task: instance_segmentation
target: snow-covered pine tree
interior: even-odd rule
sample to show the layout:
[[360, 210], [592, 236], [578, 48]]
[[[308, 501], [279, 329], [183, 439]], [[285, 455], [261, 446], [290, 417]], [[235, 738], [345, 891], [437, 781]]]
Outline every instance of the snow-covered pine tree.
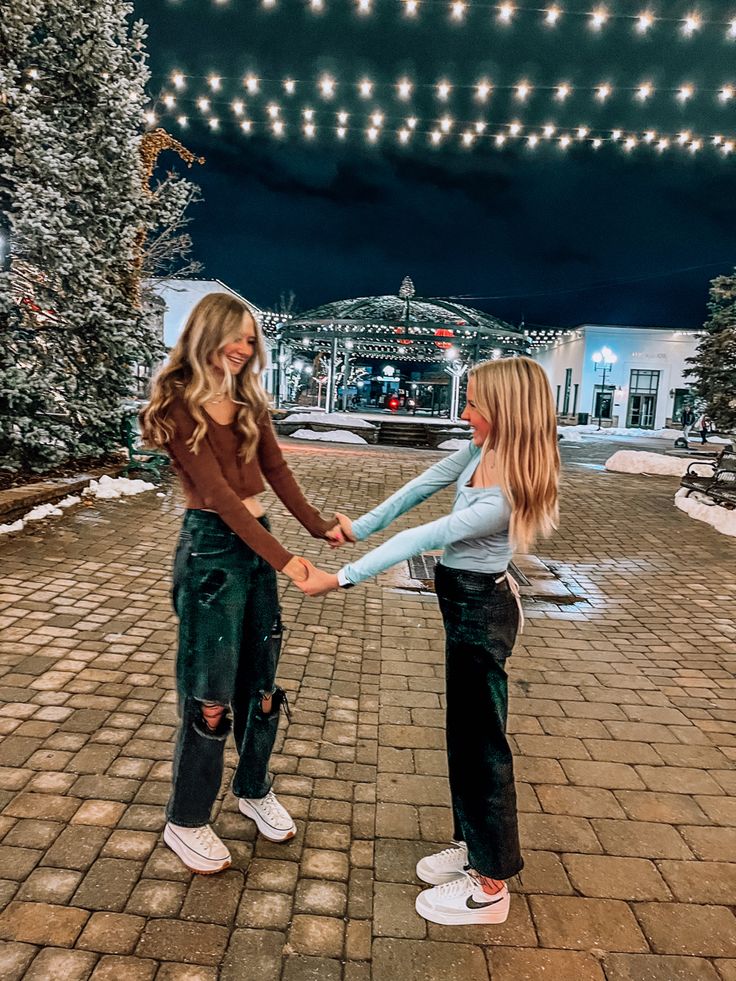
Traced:
[[711, 283], [708, 307], [710, 316], [703, 326], [703, 334], [699, 342], [696, 355], [688, 360], [690, 366], [685, 373], [694, 379], [693, 389], [707, 403], [707, 410], [721, 430], [736, 431], [736, 269], [733, 274], [716, 277]]
[[0, 171], [7, 175], [4, 192], [12, 258], [0, 285], [19, 291], [20, 270], [35, 270], [31, 294], [19, 305], [8, 302], [9, 289], [3, 290], [3, 327], [7, 337], [0, 363], [0, 440], [4, 467], [42, 470], [65, 459], [102, 456], [119, 444], [121, 403], [131, 388], [131, 364], [153, 361], [159, 356], [157, 341], [137, 303], [136, 259], [141, 227], [148, 231], [154, 218], [151, 200], [144, 190], [139, 147], [147, 78], [144, 24], [132, 22], [133, 4], [124, 0], [17, 0], [4, 11], [0, 40], [5, 57], [0, 60], [0, 88], [6, 101], [0, 110]]

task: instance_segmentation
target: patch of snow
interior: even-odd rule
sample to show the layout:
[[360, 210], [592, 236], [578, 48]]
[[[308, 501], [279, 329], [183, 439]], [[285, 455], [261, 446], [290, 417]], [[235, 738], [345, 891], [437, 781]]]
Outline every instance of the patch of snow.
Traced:
[[674, 504], [681, 510], [691, 517], [709, 524], [720, 533], [736, 538], [736, 509], [732, 510], [716, 505], [706, 503], [709, 498], [697, 492], [693, 492], [687, 497], [687, 489], [681, 488], [675, 495]]
[[82, 498], [79, 496], [74, 495], [70, 495], [58, 502], [56, 506], [59, 508], [65, 509], [75, 505], [81, 502]]
[[615, 452], [606, 462], [605, 467], [608, 471], [623, 473], [652, 475], [683, 476], [691, 463], [699, 464], [701, 469], [696, 472], [706, 475], [712, 473], [712, 467], [701, 460], [665, 456], [659, 453], [638, 451], [622, 451]]
[[438, 449], [449, 450], [457, 450], [462, 449], [467, 446], [470, 441], [468, 440], [454, 438], [452, 439], [446, 440], [438, 445]]
[[357, 434], [344, 430], [320, 431], [313, 431], [305, 429], [300, 429], [291, 434], [291, 438], [319, 441], [323, 441], [341, 443], [361, 444], [366, 445], [367, 441]]
[[359, 417], [338, 413], [310, 412], [300, 412], [286, 417], [283, 421], [289, 423], [296, 422], [301, 423], [305, 422], [337, 426], [343, 426], [351, 428], [376, 429], [374, 425]]
[[22, 521], [27, 522], [42, 520], [51, 516], [59, 516], [63, 514], [63, 510], [52, 504], [42, 504], [35, 507], [24, 515]]
[[22, 530], [24, 526], [24, 521], [20, 519], [12, 523], [4, 524], [0, 525], [0, 535], [12, 533]]
[[583, 442], [583, 438], [577, 427], [566, 427], [558, 426], [557, 431], [558, 435], [561, 435], [564, 440], [568, 442]]
[[656, 430], [649, 430], [627, 427], [614, 427], [597, 429], [597, 424], [581, 425], [558, 427], [558, 431], [562, 431], [566, 435], [571, 431], [576, 431], [585, 436], [593, 436], [597, 438], [620, 437], [656, 438], [674, 440], [682, 436], [681, 430], [668, 428]]
[[155, 484], [139, 479], [133, 479], [122, 477], [112, 478], [104, 474], [99, 480], [92, 480], [89, 485], [83, 492], [83, 496], [104, 500], [117, 499], [121, 497], [136, 495], [155, 488]]

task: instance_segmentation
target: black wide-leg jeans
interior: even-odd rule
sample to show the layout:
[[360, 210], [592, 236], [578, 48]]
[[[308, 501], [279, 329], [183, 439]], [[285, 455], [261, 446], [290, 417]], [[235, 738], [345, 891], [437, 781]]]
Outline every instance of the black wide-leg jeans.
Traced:
[[[286, 699], [283, 690], [274, 686], [282, 638], [282, 630], [275, 570], [233, 533], [216, 513], [199, 510], [186, 511], [175, 556], [173, 576], [173, 603], [180, 621], [176, 672], [180, 721], [174, 752], [172, 793], [167, 808], [167, 820], [184, 827], [198, 827], [208, 823], [222, 781], [225, 741], [232, 728], [239, 759], [233, 780], [233, 791], [238, 797], [262, 798], [271, 787], [268, 764], [277, 733], [280, 707]], [[226, 711], [214, 732], [207, 726], [201, 709], [208, 703], [232, 709], [232, 723]], [[264, 711], [264, 701], [271, 695], [269, 711]], [[258, 519], [268, 529], [266, 517]]]
[[518, 629], [519, 612], [516, 600], [505, 578], [498, 583], [499, 575], [458, 570], [437, 564], [435, 584], [446, 633], [446, 716], [448, 765], [454, 824], [454, 839], [467, 843], [470, 866], [485, 877], [507, 879], [522, 870], [512, 755], [506, 734], [508, 707], [508, 685], [505, 663], [512, 651]]

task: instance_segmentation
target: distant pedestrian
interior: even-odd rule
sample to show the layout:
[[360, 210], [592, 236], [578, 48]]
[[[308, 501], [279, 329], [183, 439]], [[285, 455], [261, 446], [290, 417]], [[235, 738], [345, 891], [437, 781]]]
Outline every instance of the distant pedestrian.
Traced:
[[296, 585], [311, 596], [354, 585], [411, 556], [444, 547], [435, 582], [446, 634], [447, 752], [454, 825], [453, 846], [419, 860], [416, 876], [433, 887], [418, 895], [415, 908], [426, 920], [445, 925], [504, 923], [511, 901], [505, 880], [522, 870], [512, 752], [507, 736], [508, 682], [506, 667], [522, 618], [517, 586], [507, 571], [513, 550], [527, 551], [536, 536], [550, 533], [556, 525], [559, 463], [554, 401], [546, 375], [537, 362], [522, 357], [482, 363], [470, 373], [464, 418], [470, 425], [472, 437], [467, 446], [433, 466], [355, 522], [338, 513], [343, 534], [348, 541], [363, 540], [445, 487], [458, 482], [452, 512], [430, 523], [404, 530], [333, 575], [311, 567], [308, 581]]
[[681, 416], [681, 423], [683, 435], [687, 442], [691, 431], [695, 423], [696, 419], [694, 411], [690, 406], [686, 406], [683, 410]]
[[278, 446], [260, 379], [266, 363], [264, 340], [253, 313], [242, 300], [219, 292], [203, 296], [190, 315], [181, 337], [153, 382], [150, 401], [141, 414], [142, 432], [149, 444], [167, 449], [182, 480], [186, 506], [173, 568], [173, 600], [179, 623], [176, 675], [180, 720], [174, 753], [172, 788], [163, 839], [191, 871], [210, 874], [230, 866], [230, 851], [210, 827], [211, 811], [221, 785], [225, 742], [232, 727], [239, 758], [232, 783], [241, 813], [255, 822], [260, 833], [270, 841], [285, 841], [297, 833], [293, 820], [270, 788], [269, 761], [286, 693], [274, 683], [283, 635], [275, 574], [280, 571], [293, 581], [307, 580], [306, 561], [292, 554], [273, 536], [259, 495], [266, 479], [282, 502], [313, 537], [326, 538], [330, 528], [341, 539], [336, 517], [328, 522], [306, 501]]
[[713, 420], [704, 412], [698, 419], [695, 424], [695, 428], [700, 431], [702, 445], [707, 443], [707, 434], [713, 430]]

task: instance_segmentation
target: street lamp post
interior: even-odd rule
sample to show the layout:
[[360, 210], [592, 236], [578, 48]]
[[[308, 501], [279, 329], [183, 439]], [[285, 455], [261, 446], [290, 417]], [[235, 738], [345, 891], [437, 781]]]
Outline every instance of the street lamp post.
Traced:
[[617, 355], [608, 348], [604, 346], [600, 351], [593, 354], [592, 359], [594, 362], [596, 374], [599, 370], [602, 374], [601, 393], [599, 398], [598, 411], [598, 424], [597, 431], [602, 430], [602, 420], [603, 402], [606, 392], [606, 380], [608, 372], [610, 372], [617, 361]]

